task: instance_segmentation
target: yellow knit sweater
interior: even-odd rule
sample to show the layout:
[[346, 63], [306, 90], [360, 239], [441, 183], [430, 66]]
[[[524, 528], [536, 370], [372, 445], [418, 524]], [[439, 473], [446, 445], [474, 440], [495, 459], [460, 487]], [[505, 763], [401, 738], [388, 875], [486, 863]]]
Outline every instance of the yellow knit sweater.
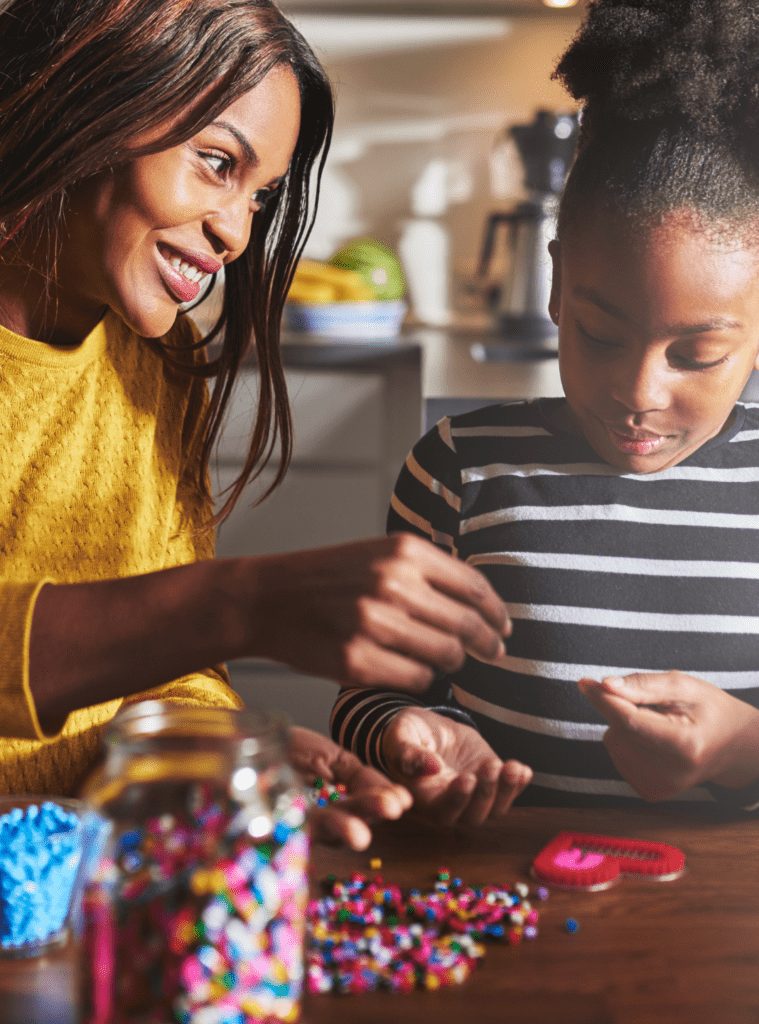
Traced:
[[[187, 455], [207, 396], [205, 382], [173, 371], [111, 311], [75, 349], [61, 350], [0, 329], [0, 683], [0, 753], [0, 793], [74, 793], [99, 753], [101, 729], [126, 701], [117, 700], [72, 712], [57, 737], [42, 734], [28, 683], [28, 645], [34, 603], [41, 584], [99, 580], [140, 574], [213, 556], [213, 533], [193, 537], [193, 531], [210, 513], [191, 486], [193, 467]], [[222, 667], [188, 676], [128, 699], [126, 703], [153, 697], [190, 705], [242, 706]], [[194, 336], [189, 321], [181, 316], [168, 339], [174, 344], [190, 342]]]

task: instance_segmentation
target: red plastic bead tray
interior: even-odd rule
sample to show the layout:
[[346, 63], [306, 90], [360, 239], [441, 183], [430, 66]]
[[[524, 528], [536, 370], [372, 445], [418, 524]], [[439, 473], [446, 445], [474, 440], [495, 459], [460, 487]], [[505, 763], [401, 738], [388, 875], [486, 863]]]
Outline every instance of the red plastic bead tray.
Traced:
[[685, 870], [685, 856], [679, 849], [663, 843], [566, 831], [561, 833], [545, 847], [533, 862], [533, 875], [545, 883], [564, 888], [594, 890], [606, 888], [618, 881], [621, 875], [638, 875], [661, 881], [668, 881], [680, 877]]

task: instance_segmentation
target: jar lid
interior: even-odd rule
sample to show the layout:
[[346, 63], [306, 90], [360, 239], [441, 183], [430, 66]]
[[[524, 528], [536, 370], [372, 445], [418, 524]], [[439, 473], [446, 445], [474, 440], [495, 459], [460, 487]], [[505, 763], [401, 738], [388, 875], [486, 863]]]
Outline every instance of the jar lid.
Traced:
[[114, 717], [104, 732], [104, 740], [108, 745], [164, 737], [203, 737], [240, 743], [242, 754], [250, 756], [286, 747], [287, 721], [285, 716], [277, 713], [270, 714], [254, 707], [241, 710], [213, 707], [185, 707], [164, 701], [144, 701], [129, 705]]

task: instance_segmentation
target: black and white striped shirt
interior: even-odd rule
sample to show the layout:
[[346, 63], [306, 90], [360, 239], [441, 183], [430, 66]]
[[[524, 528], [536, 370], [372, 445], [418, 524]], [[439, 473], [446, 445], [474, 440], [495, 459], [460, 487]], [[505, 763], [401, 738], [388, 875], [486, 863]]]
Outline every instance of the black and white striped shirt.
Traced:
[[[442, 421], [417, 443], [399, 477], [388, 518], [388, 530], [417, 532], [481, 570], [509, 606], [514, 627], [505, 657], [495, 666], [469, 656], [462, 670], [434, 684], [426, 702], [466, 713], [500, 757], [517, 759], [533, 768], [534, 780], [517, 802], [583, 806], [643, 803], [618, 773], [601, 741], [607, 724], [576, 689], [577, 679], [677, 669], [714, 684], [759, 707], [759, 404], [738, 404], [733, 425], [676, 466], [651, 474], [630, 474], [606, 464], [584, 439], [555, 427], [546, 413], [565, 399], [546, 399], [489, 407]], [[417, 702], [399, 694], [352, 690], [342, 692], [333, 711], [333, 737], [371, 763], [383, 767], [378, 745], [383, 727], [399, 708]], [[715, 808], [715, 802], [741, 803], [737, 795], [710, 786], [693, 788], [677, 800], [691, 810]]]

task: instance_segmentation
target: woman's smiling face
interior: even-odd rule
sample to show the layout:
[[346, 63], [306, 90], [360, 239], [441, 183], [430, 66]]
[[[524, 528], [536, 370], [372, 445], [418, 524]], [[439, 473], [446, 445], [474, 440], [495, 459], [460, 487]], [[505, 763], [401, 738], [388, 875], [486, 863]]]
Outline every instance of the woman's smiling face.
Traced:
[[144, 337], [160, 337], [173, 325], [180, 304], [195, 299], [206, 277], [240, 256], [248, 244], [253, 216], [285, 176], [296, 144], [300, 125], [300, 101], [298, 83], [290, 68], [275, 68], [258, 85], [231, 103], [217, 118], [186, 142], [153, 154], [140, 156], [126, 165], [98, 175], [73, 190], [67, 213], [67, 233], [56, 268], [57, 327], [67, 330], [67, 316], [73, 324], [97, 321], [105, 306], [110, 306], [131, 328]]
[[702, 229], [687, 210], [668, 214], [658, 226], [642, 229], [622, 217], [597, 208], [562, 244], [551, 243], [555, 279], [549, 309], [559, 324], [559, 364], [567, 405], [563, 424], [582, 434], [607, 463], [631, 473], [651, 473], [676, 465], [724, 429], [754, 365], [759, 366], [759, 248], [733, 239], [730, 243]]

